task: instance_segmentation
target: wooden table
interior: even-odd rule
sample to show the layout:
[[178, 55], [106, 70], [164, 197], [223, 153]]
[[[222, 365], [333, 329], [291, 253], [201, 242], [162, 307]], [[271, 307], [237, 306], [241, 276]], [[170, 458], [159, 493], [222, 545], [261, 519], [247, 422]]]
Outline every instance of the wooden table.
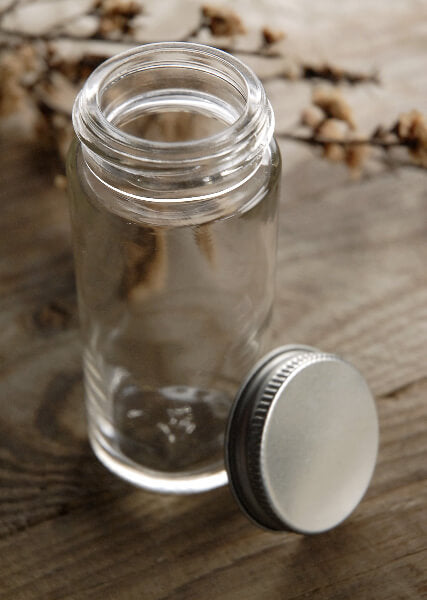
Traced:
[[426, 589], [426, 424], [427, 224], [426, 179], [423, 173], [402, 171], [398, 176], [384, 175], [353, 185], [346, 176], [315, 158], [305, 160], [304, 177], [318, 183], [316, 192], [310, 194], [297, 169], [287, 173], [282, 209], [275, 336], [282, 342], [299, 341], [337, 352], [352, 360], [364, 372], [376, 395], [381, 425], [381, 445], [377, 469], [366, 498], [350, 519], [334, 531], [314, 537], [265, 533], [252, 525], [241, 515], [227, 488], [193, 497], [158, 496], [140, 491], [115, 478], [96, 461], [86, 440], [73, 270], [65, 194], [54, 188], [44, 158], [29, 147], [10, 148], [2, 153], [1, 246], [0, 571], [1, 599], [137, 599], [278, 598], [391, 599], [422, 598]]
[[[12, 145], [4, 140], [0, 152], [0, 399], [0, 599], [5, 600], [96, 600], [327, 599], [394, 600], [427, 598], [427, 399], [427, 179], [424, 171], [408, 169], [379, 173], [352, 183], [344, 167], [329, 165], [294, 144], [284, 144], [284, 180], [281, 213], [277, 301], [274, 330], [277, 343], [301, 342], [344, 355], [361, 369], [376, 395], [381, 431], [379, 460], [370, 489], [356, 512], [335, 531], [311, 537], [265, 533], [252, 525], [240, 513], [227, 488], [191, 497], [160, 496], [142, 492], [115, 478], [95, 460], [86, 438], [74, 279], [65, 193], [53, 188], [48, 158], [30, 145]], [[426, 101], [427, 81], [419, 59], [427, 48], [421, 41], [417, 2], [399, 26], [400, 10], [394, 3], [383, 3], [383, 28], [374, 36], [371, 22], [354, 0], [348, 4], [358, 16], [356, 36], [334, 35], [334, 45], [342, 43], [340, 58], [351, 64], [351, 48], [362, 61], [374, 57], [385, 69], [386, 91], [353, 91], [359, 117], [374, 123], [408, 105]], [[291, 120], [292, 109], [309, 99], [309, 90], [300, 83], [273, 82], [267, 86], [282, 130]], [[297, 16], [291, 10], [284, 25], [292, 33]], [[317, 46], [315, 38], [310, 38], [307, 53]], [[329, 26], [329, 3], [322, 23]]]

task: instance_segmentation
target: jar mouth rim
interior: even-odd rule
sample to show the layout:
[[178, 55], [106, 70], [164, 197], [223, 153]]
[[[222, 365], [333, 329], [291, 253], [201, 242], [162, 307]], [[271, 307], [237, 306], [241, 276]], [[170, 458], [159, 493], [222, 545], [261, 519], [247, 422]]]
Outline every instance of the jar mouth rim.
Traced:
[[[100, 157], [114, 164], [137, 166], [143, 163], [154, 168], [161, 163], [169, 167], [191, 165], [200, 160], [230, 160], [230, 145], [235, 156], [244, 153], [247, 159], [250, 155], [256, 154], [270, 142], [274, 128], [274, 116], [262, 85], [255, 73], [235, 56], [213, 47], [196, 43], [180, 42], [160, 42], [147, 44], [119, 53], [104, 62], [92, 72], [76, 99], [73, 109], [73, 124], [77, 136], [86, 147]], [[201, 138], [170, 142], [147, 139], [128, 133], [108, 119], [102, 107], [101, 96], [107, 87], [121, 78], [143, 70], [160, 68], [165, 66], [201, 69], [213, 76], [219, 77], [235, 87], [239, 86], [244, 102], [241, 112], [233, 122], [225, 124], [221, 131]], [[226, 75], [225, 66], [231, 75]]]

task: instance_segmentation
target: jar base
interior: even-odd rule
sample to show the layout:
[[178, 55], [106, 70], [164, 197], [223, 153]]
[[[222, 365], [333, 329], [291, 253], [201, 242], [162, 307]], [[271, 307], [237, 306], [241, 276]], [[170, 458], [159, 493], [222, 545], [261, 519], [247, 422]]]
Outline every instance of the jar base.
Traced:
[[227, 484], [228, 477], [224, 467], [214, 468], [200, 472], [169, 473], [145, 468], [139, 464], [132, 461], [124, 454], [112, 445], [99, 428], [89, 423], [89, 438], [93, 451], [102, 464], [119, 477], [140, 488], [159, 493], [186, 494], [205, 492]]

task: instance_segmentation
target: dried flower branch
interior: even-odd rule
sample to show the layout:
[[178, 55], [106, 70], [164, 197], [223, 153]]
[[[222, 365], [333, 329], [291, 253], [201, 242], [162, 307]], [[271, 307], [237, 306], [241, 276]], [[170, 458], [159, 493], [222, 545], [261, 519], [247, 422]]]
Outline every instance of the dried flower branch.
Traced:
[[[336, 162], [344, 162], [354, 177], [358, 177], [366, 160], [371, 152], [375, 148], [387, 153], [392, 149], [399, 148], [406, 149], [412, 159], [411, 167], [415, 165], [421, 168], [427, 168], [427, 119], [418, 111], [414, 110], [400, 116], [396, 123], [387, 129], [382, 126], [378, 126], [369, 137], [355, 134], [357, 129], [352, 110], [350, 106], [337, 89], [316, 88], [313, 93], [312, 105], [302, 110], [300, 118], [300, 126], [310, 133], [277, 132], [277, 137], [321, 148], [323, 156], [329, 160]], [[401, 163], [405, 167], [408, 163]]]
[[[134, 0], [98, 0], [91, 12], [77, 18], [61, 31], [35, 35], [27, 32], [7, 30], [3, 30], [0, 23], [0, 34], [11, 37], [11, 43], [26, 41], [69, 41], [86, 39], [102, 41], [107, 40], [118, 43], [125, 39], [132, 43], [133, 26], [132, 22], [135, 16], [141, 13], [142, 5]], [[227, 7], [212, 5], [204, 5], [200, 11], [200, 18], [198, 23], [181, 41], [195, 41], [203, 29], [208, 29], [214, 38], [225, 38], [214, 45], [227, 52], [248, 56], [258, 56], [270, 58], [284, 58], [283, 53], [275, 49], [275, 44], [286, 37], [283, 31], [265, 27], [261, 29], [262, 42], [258, 48], [236, 48], [225, 39], [245, 34], [247, 29], [239, 15]], [[286, 69], [278, 76], [291, 79], [323, 80], [334, 83], [345, 82], [351, 84], [356, 84], [368, 82], [379, 83], [377, 75], [349, 71], [329, 64], [317, 66], [313, 64], [299, 63], [290, 72]], [[144, 43], [139, 38], [137, 44]]]
[[326, 137], [322, 136], [297, 134], [289, 132], [279, 132], [276, 133], [276, 137], [315, 146], [323, 147], [327, 144], [336, 143], [346, 147], [354, 146], [367, 145], [380, 148], [386, 150], [399, 147], [408, 147], [408, 145], [403, 143], [398, 140], [382, 141], [377, 139], [372, 135], [368, 137], [348, 138], [341, 139], [334, 137]]
[[[279, 138], [301, 143], [322, 148], [324, 156], [332, 160], [343, 160], [351, 170], [359, 172], [370, 149], [377, 148], [387, 152], [392, 149], [401, 148], [407, 149], [411, 157], [413, 157], [413, 144], [412, 140], [402, 140], [395, 136], [390, 136], [388, 140], [378, 138], [375, 131], [369, 137], [357, 137], [357, 138], [332, 136], [328, 137], [316, 133], [312, 134], [297, 134], [289, 132], [277, 132], [276, 136]], [[424, 157], [421, 161], [420, 156], [426, 156], [427, 148], [427, 143], [418, 141], [417, 144], [417, 158], [411, 163], [400, 161], [399, 166], [407, 167], [410, 166], [418, 166], [422, 168], [427, 168], [427, 163]], [[338, 154], [335, 150], [330, 156], [329, 146], [340, 147], [345, 151], [338, 159]], [[387, 133], [392, 134], [393, 127]]]
[[[74, 97], [87, 77], [105, 58], [122, 49], [125, 42], [131, 47], [135, 43], [143, 43], [133, 39], [133, 20], [144, 10], [140, 0], [96, 0], [86, 14], [80, 13], [60, 26], [39, 35], [26, 31], [1, 30], [2, 16], [11, 14], [17, 6], [25, 6], [15, 0], [0, 15], [0, 30], [3, 49], [0, 53], [0, 118], [7, 116], [25, 106], [31, 105], [38, 116], [36, 131], [49, 147], [55, 147], [60, 156], [64, 158], [72, 133], [70, 114]], [[408, 151], [410, 165], [427, 168], [427, 120], [418, 110], [402, 115], [391, 128], [378, 127], [369, 137], [358, 134], [352, 109], [338, 88], [314, 88], [311, 106], [302, 110], [300, 124], [304, 131], [277, 133], [281, 138], [319, 147], [325, 158], [345, 163], [354, 175], [359, 174], [372, 149], [382, 150], [385, 158], [392, 148], [402, 148]], [[282, 71], [271, 77], [278, 78], [313, 80], [324, 80], [334, 85], [344, 83], [352, 85], [367, 83], [379, 83], [378, 75], [349, 71], [327, 63], [318, 65], [289, 59], [278, 49], [278, 43], [285, 38], [285, 32], [265, 27], [260, 30], [261, 44], [256, 48], [234, 48], [234, 37], [244, 35], [246, 28], [239, 15], [228, 8], [210, 5], [201, 7], [198, 25], [184, 37], [186, 41], [196, 40], [203, 29], [208, 30], [215, 40], [217, 47], [235, 54], [252, 55], [265, 58], [279, 57], [284, 60]], [[74, 56], [58, 52], [58, 46], [67, 42], [78, 48], [81, 43], [91, 44], [90, 49]]]
[[[319, 65], [293, 60], [288, 63], [285, 63], [282, 70], [272, 76], [265, 77], [261, 76], [264, 82], [273, 79], [300, 80], [317, 81], [324, 81], [334, 85], [342, 84], [355, 85], [369, 83], [380, 85], [379, 75], [376, 73], [364, 73], [356, 71], [345, 70], [341, 68], [329, 65]], [[284, 58], [283, 54], [275, 50], [270, 49], [270, 45], [264, 45], [262, 49], [248, 52], [239, 50], [237, 53], [242, 54], [249, 54], [271, 58]], [[232, 47], [225, 49], [233, 53]]]

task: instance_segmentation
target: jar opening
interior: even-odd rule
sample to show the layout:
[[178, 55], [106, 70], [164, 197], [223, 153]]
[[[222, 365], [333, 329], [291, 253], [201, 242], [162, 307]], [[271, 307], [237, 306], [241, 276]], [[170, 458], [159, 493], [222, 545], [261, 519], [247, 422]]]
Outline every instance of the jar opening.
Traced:
[[188, 178], [189, 172], [197, 174], [197, 178], [221, 176], [249, 163], [260, 160], [272, 137], [274, 122], [272, 111], [262, 86], [255, 74], [236, 58], [217, 49], [196, 44], [173, 42], [150, 44], [122, 53], [106, 61], [91, 74], [74, 105], [73, 120], [76, 134], [87, 149], [96, 156], [117, 167], [145, 173], [168, 176], [171, 172]]
[[[157, 63], [114, 78], [99, 90], [98, 101], [102, 113], [111, 126], [130, 136], [129, 141], [135, 146], [145, 142], [158, 142], [154, 145], [157, 150], [162, 150], [161, 143], [170, 144], [180, 144], [197, 141], [202, 155], [207, 152], [203, 149], [203, 141], [215, 142], [216, 136], [234, 124], [245, 111], [248, 95], [243, 82], [240, 90], [235, 84], [220, 74], [187, 66]], [[186, 151], [185, 146], [178, 150]]]

